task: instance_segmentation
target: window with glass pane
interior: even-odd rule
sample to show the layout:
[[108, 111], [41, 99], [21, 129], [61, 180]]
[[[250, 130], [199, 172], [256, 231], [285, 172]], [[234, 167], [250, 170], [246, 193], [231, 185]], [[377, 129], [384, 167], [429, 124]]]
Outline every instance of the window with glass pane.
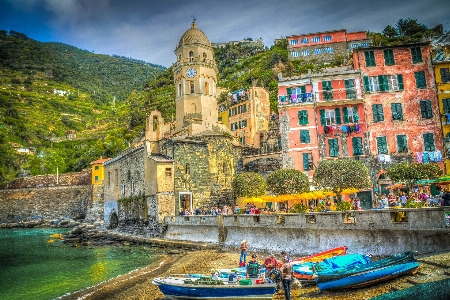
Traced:
[[332, 86], [332, 82], [330, 81], [324, 81], [323, 80], [322, 85], [324, 100], [328, 101], [329, 100], [333, 100]]
[[418, 71], [420, 72], [415, 72], [416, 87], [420, 89], [421, 88], [426, 88], [427, 86], [426, 82], [425, 73], [424, 71]]
[[326, 125], [331, 125], [336, 123], [335, 118], [335, 110], [325, 110], [325, 115]]
[[291, 57], [299, 57], [300, 55], [301, 54], [297, 51], [293, 51], [295, 52], [291, 52]]
[[300, 125], [307, 125], [308, 123], [308, 111], [306, 110], [302, 110], [298, 111], [299, 126]]
[[323, 36], [323, 40], [326, 41], [331, 41], [332, 39], [333, 38], [329, 35], [325, 36]]
[[393, 120], [403, 120], [403, 116], [402, 107], [401, 103], [393, 103], [391, 104], [392, 116]]
[[372, 105], [373, 121], [376, 122], [384, 121], [384, 116], [382, 104], [374, 104]]
[[449, 83], [450, 81], [450, 72], [448, 67], [446, 68], [440, 68], [441, 82], [444, 83]]
[[389, 75], [387, 76], [389, 89], [391, 91], [398, 91], [399, 89], [398, 79], [397, 75]]
[[445, 114], [449, 114], [450, 112], [450, 98], [444, 98], [443, 100], [442, 98], [443, 109]]
[[310, 139], [309, 130], [300, 130], [300, 142], [303, 143], [310, 143]]
[[422, 59], [422, 55], [421, 48], [419, 47], [413, 47], [411, 48], [412, 62], [415, 63], [419, 63], [423, 61]]
[[386, 136], [378, 136], [380, 137], [376, 137], [377, 146], [378, 152], [378, 154], [388, 154], [388, 150]]
[[312, 170], [314, 165], [313, 164], [313, 160], [312, 153], [303, 153], [303, 167], [305, 171], [310, 170]]
[[372, 76], [368, 78], [369, 80], [369, 87], [370, 91], [379, 91], [378, 77], [376, 76]]
[[362, 144], [362, 137], [353, 137], [352, 140], [353, 155], [363, 155]]
[[424, 151], [435, 151], [435, 146], [434, 137], [433, 133], [425, 133], [424, 135], [423, 133], [424, 147]]
[[422, 118], [432, 118], [433, 115], [432, 110], [431, 101], [429, 100], [424, 100], [420, 101], [420, 106], [421, 114]]
[[317, 37], [313, 37], [312, 40], [312, 42], [320, 42], [320, 38], [318, 35]]
[[328, 139], [329, 151], [330, 158], [331, 157], [337, 157], [339, 156], [339, 152], [338, 139], [336, 138], [332, 138], [334, 139]]
[[354, 79], [349, 79], [345, 80], [346, 95], [346, 99], [356, 99], [356, 95], [354, 85]]
[[395, 64], [393, 50], [391, 49], [385, 49], [384, 52], [385, 65], [393, 65]]
[[301, 43], [306, 44], [304, 43], [309, 43], [309, 38], [302, 38], [301, 41]]
[[303, 56], [309, 56], [310, 54], [310, 50], [303, 50], [302, 53]]
[[318, 49], [314, 49], [314, 54], [317, 55], [322, 54], [322, 49], [320, 48], [316, 48]]
[[365, 51], [364, 54], [365, 52], [366, 67], [372, 66], [376, 66], [374, 54], [374, 51]]
[[407, 136], [405, 135], [398, 135], [396, 136], [397, 144], [397, 152], [400, 153], [406, 153], [408, 152], [407, 141]]
[[298, 44], [298, 40], [296, 39], [291, 39], [290, 41], [290, 45], [297, 45]]

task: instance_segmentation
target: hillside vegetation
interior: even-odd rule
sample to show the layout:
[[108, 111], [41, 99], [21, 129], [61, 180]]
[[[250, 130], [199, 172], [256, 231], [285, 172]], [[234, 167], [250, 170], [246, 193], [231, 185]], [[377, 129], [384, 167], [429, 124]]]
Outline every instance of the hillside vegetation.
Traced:
[[[146, 116], [154, 109], [161, 111], [166, 122], [175, 117], [175, 93], [172, 70], [144, 62], [122, 57], [96, 54], [60, 43], [43, 43], [30, 39], [23, 34], [13, 31], [8, 32], [0, 30], [0, 184], [21, 176], [56, 173], [57, 168], [60, 173], [76, 171], [89, 167], [89, 163], [101, 157], [113, 157], [143, 137]], [[215, 49], [215, 58], [219, 68], [218, 85], [232, 91], [256, 84], [269, 90], [272, 111], [277, 111], [278, 74], [282, 73], [283, 77], [305, 74], [309, 70], [316, 72], [328, 67], [352, 63], [339, 56], [333, 62], [325, 64], [318, 61], [289, 61], [286, 40], [282, 39], [269, 49], [250, 43], [243, 43]], [[442, 34], [442, 25], [429, 29], [415, 20], [401, 19], [395, 26], [388, 25], [382, 33], [369, 32], [369, 36], [376, 45], [386, 45], [418, 41], [430, 36]], [[34, 155], [18, 155], [18, 147], [30, 148]], [[226, 92], [217, 99], [222, 103], [226, 98]]]

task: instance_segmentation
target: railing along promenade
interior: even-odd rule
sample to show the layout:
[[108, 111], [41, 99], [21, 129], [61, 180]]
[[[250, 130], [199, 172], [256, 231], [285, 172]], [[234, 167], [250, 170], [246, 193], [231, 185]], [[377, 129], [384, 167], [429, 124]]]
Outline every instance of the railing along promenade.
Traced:
[[450, 212], [450, 207], [439, 207], [435, 208], [410, 208], [348, 211], [342, 212], [338, 211], [291, 214], [272, 214], [250, 215], [243, 214], [219, 216], [202, 215], [194, 216], [169, 216], [164, 219], [168, 227], [165, 239], [216, 243], [225, 247], [238, 248], [243, 239], [247, 240], [251, 251], [261, 251], [265, 252], [286, 250], [293, 255], [299, 255], [308, 254], [344, 245], [348, 246], [350, 252], [367, 253], [378, 255], [388, 255], [399, 252], [412, 250], [418, 253], [428, 253], [450, 251], [450, 228], [447, 223]]

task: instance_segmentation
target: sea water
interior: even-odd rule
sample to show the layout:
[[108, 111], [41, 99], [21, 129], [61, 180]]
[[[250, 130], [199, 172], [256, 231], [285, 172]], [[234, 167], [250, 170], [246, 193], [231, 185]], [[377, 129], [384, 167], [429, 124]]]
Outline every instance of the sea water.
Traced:
[[143, 246], [113, 246], [77, 247], [65, 244], [59, 240], [55, 239], [51, 242], [50, 234], [67, 232], [67, 229], [0, 229], [0, 300], [28, 300], [53, 299], [59, 296], [86, 288], [150, 264], [159, 258], [151, 248]]

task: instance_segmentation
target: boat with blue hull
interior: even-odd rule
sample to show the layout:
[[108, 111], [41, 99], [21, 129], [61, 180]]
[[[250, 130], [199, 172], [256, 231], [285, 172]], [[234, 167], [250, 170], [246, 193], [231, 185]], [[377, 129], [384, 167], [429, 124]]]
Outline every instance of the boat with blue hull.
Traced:
[[399, 276], [404, 274], [413, 273], [419, 267], [419, 263], [415, 262], [406, 262], [408, 263], [403, 263], [391, 265], [387, 266], [365, 272], [359, 273], [345, 277], [330, 281], [317, 283], [318, 286], [321, 291], [337, 290], [358, 288], [391, 279]]
[[189, 299], [205, 299], [209, 300], [218, 299], [272, 299], [276, 289], [276, 284], [267, 279], [256, 279], [246, 280], [246, 285], [241, 284], [238, 282], [230, 282], [226, 280], [222, 280], [222, 284], [197, 284], [192, 280], [186, 280], [186, 277], [171, 277], [155, 278], [152, 283], [158, 286], [160, 290], [167, 298], [176, 300]]

